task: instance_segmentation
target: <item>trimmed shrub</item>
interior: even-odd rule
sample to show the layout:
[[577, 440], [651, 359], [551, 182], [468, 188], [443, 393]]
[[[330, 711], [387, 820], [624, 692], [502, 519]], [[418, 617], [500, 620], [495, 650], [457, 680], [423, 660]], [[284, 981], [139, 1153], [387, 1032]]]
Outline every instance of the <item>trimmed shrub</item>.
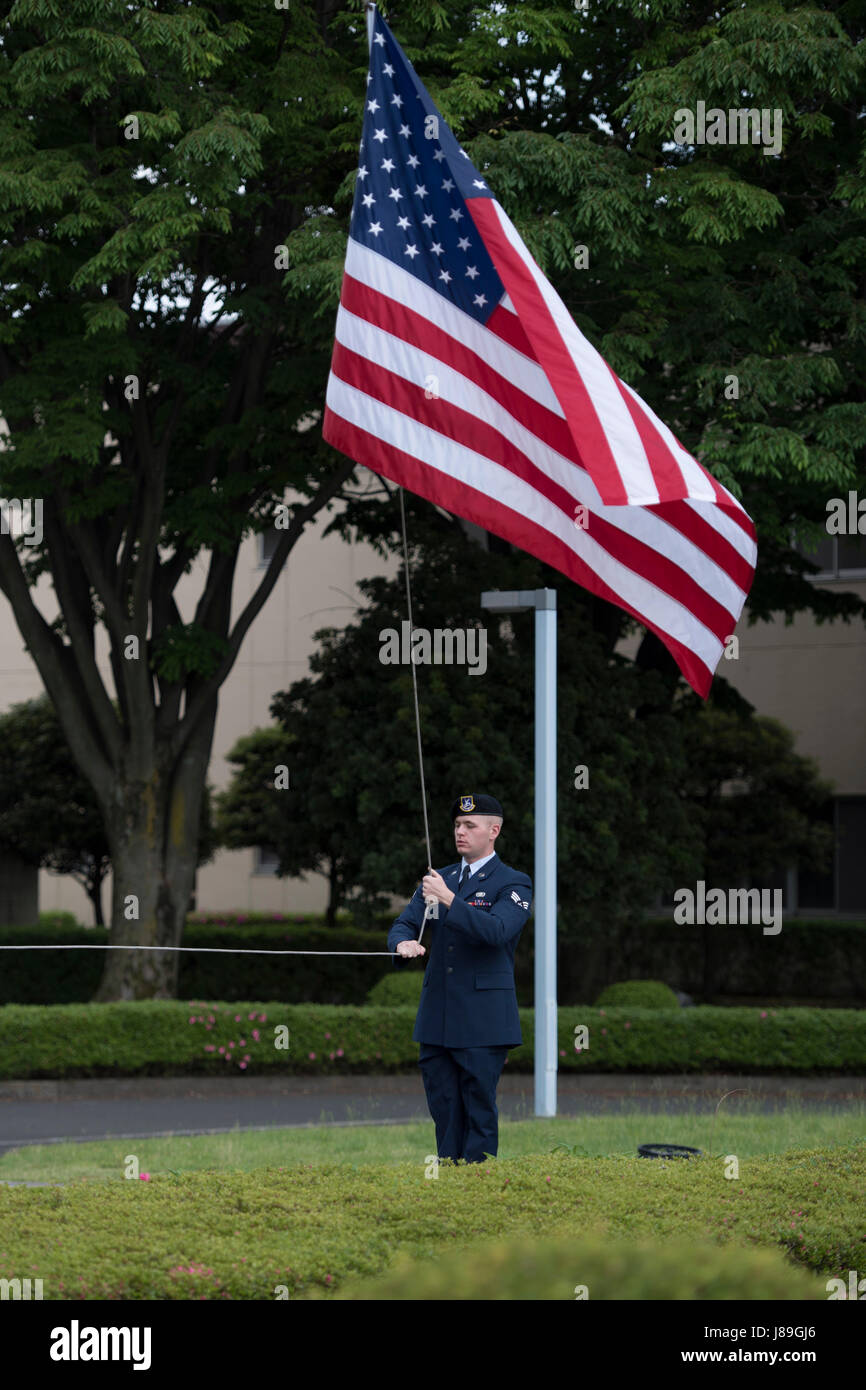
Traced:
[[[256, 1074], [312, 1075], [384, 1073], [417, 1067], [417, 1044], [411, 1040], [418, 1006], [337, 1006], [227, 1001], [207, 1002], [199, 998], [191, 1002], [145, 1001], [106, 1004], [0, 1007], [0, 1079], [154, 1075], [216, 1075], [234, 1069]], [[669, 1073], [764, 1072], [859, 1074], [866, 1072], [866, 1010], [717, 1008], [700, 1007], [676, 1010], [567, 1008], [558, 1009], [559, 1070], [564, 1071]], [[507, 1070], [530, 1072], [534, 1064], [534, 1012], [519, 1011], [524, 1044], [508, 1051]], [[577, 1051], [578, 1027], [587, 1030]]]
[[[335, 954], [341, 952], [386, 953], [386, 936], [346, 927], [323, 928], [304, 922], [266, 922], [186, 925], [183, 946], [215, 948], [227, 954], [184, 952], [180, 955], [178, 997], [244, 1001], [262, 999], [300, 1004], [313, 1000], [322, 1005], [363, 1005], [368, 991], [389, 964], [386, 955], [355, 956]], [[103, 973], [105, 953], [99, 950], [63, 950], [51, 951], [0, 951], [0, 1004], [85, 1004], [95, 995]], [[60, 925], [47, 921], [37, 926], [0, 929], [1, 944], [107, 945], [108, 929]], [[333, 953], [302, 955], [229, 955], [231, 949]]]
[[825, 1281], [789, 1264], [780, 1251], [754, 1250], [691, 1241], [626, 1243], [601, 1236], [579, 1235], [541, 1242], [525, 1238], [478, 1244], [462, 1252], [447, 1252], [440, 1258], [418, 1260], [401, 1254], [383, 1278], [351, 1284], [334, 1298], [345, 1300], [382, 1301], [457, 1301], [574, 1300], [579, 1295], [593, 1300], [826, 1300]]
[[[38, 1272], [46, 1300], [278, 1299], [357, 1294], [361, 1282], [391, 1276], [395, 1256], [404, 1253], [420, 1263], [455, 1254], [479, 1268], [474, 1256], [481, 1242], [573, 1242], [572, 1251], [553, 1266], [557, 1298], [574, 1298], [574, 1285], [589, 1284], [589, 1297], [724, 1297], [721, 1255], [764, 1250], [791, 1263], [791, 1284], [782, 1286], [769, 1263], [728, 1265], [729, 1286], [736, 1298], [808, 1297], [796, 1267], [827, 1279], [863, 1267], [862, 1193], [866, 1174], [866, 1143], [749, 1158], [742, 1182], [721, 1184], [716, 1161], [664, 1164], [626, 1155], [583, 1159], [557, 1153], [471, 1165], [440, 1164], [437, 1181], [427, 1181], [423, 1146], [411, 1164], [292, 1163], [291, 1131], [286, 1137], [286, 1166], [245, 1172], [203, 1171], [121, 1177], [131, 1141], [116, 1141], [116, 1180], [78, 1180], [53, 1188], [0, 1187], [0, 1223], [7, 1271]], [[698, 1241], [721, 1249], [692, 1258], [664, 1258], [677, 1242], [696, 1251]], [[489, 1297], [527, 1297], [527, 1284], [506, 1295], [508, 1276], [503, 1265]], [[598, 1247], [630, 1242], [618, 1263]], [[423, 1270], [405, 1289], [423, 1300]], [[645, 1242], [655, 1247], [632, 1266], [634, 1248]], [[538, 1262], [539, 1282], [550, 1278], [550, 1267]]]
[[[604, 939], [575, 933], [565, 912], [558, 919], [557, 988], [562, 1005], [589, 1005], [613, 975], [647, 981], [663, 975], [673, 989], [684, 990], [702, 1003], [705, 987], [717, 1003], [762, 1004], [769, 999], [775, 1007], [801, 1006], [811, 999], [831, 1008], [861, 1007], [866, 998], [866, 923], [854, 921], [820, 922], [797, 918], [784, 922], [785, 949], [780, 953], [775, 937], [765, 937], [749, 925], [730, 925], [716, 938], [666, 919], [649, 919], [632, 928], [604, 929]], [[232, 956], [181, 954], [179, 996], [221, 999], [281, 999], [285, 1002], [360, 1005], [388, 965], [384, 952], [393, 916], [383, 915], [376, 929], [361, 929], [338, 913], [336, 927], [326, 927], [321, 916], [244, 913], [190, 914], [183, 944], [187, 946], [275, 948], [328, 952], [329, 956]], [[94, 997], [105, 960], [99, 951], [23, 952], [0, 953], [0, 1003], [82, 1003]], [[76, 926], [67, 914], [43, 914], [39, 926], [0, 927], [0, 944], [106, 944], [106, 929]], [[515, 982], [519, 1006], [532, 1007], [534, 986], [533, 932], [524, 930], [515, 958]], [[337, 955], [341, 949], [371, 953], [369, 959]]]
[[387, 1006], [391, 1005], [418, 1006], [424, 977], [423, 969], [399, 971], [395, 970], [381, 978], [368, 993], [367, 1000], [368, 1005]]
[[650, 980], [632, 980], [612, 984], [606, 987], [596, 1001], [596, 1006], [623, 1008], [670, 1009], [679, 1007], [679, 1002], [675, 993], [670, 987], [660, 981]]

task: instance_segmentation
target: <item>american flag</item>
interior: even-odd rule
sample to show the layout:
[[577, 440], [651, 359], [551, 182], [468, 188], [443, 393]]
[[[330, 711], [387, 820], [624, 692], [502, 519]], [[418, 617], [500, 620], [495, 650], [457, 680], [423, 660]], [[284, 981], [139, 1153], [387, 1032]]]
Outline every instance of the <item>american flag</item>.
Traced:
[[538, 557], [589, 590], [624, 609], [659, 636], [694, 689], [706, 697], [718, 662], [746, 601], [756, 562], [755, 527], [740, 503], [693, 458], [639, 396], [621, 380], [580, 332], [482, 177], [447, 126], [379, 13], [375, 13], [359, 165], [323, 425], [323, 438], [357, 462]]

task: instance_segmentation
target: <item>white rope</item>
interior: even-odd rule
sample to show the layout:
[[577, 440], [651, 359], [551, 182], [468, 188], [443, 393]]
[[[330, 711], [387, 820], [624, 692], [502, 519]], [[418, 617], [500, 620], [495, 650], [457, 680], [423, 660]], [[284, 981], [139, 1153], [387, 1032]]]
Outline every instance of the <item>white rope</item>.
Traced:
[[78, 943], [74, 944], [42, 945], [21, 944], [0, 945], [0, 950], [26, 950], [89, 949], [108, 950], [119, 949], [165, 951], [185, 951], [236, 954], [276, 954], [371, 956], [396, 956], [399, 952], [355, 951], [312, 951], [245, 948], [212, 948], [134, 944], [103, 944]]

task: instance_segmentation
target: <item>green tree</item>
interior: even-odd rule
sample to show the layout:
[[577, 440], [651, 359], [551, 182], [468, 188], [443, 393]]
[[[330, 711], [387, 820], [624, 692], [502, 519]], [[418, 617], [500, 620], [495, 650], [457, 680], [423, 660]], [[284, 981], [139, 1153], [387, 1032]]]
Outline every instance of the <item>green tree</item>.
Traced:
[[[113, 940], [177, 945], [194, 875], [199, 816], [220, 687], [299, 534], [344, 489], [353, 467], [321, 443], [321, 419], [364, 97], [367, 54], [360, 0], [297, 0], [283, 11], [244, 0], [224, 4], [142, 0], [21, 0], [0, 6], [0, 407], [7, 431], [0, 457], [0, 494], [44, 503], [44, 540], [32, 546], [0, 533], [0, 584], [104, 819], [114, 867]], [[479, 9], [468, 1], [405, 0], [392, 20], [408, 55], [586, 332], [614, 366], [743, 501], [759, 524], [760, 562], [750, 615], [864, 616], [860, 598], [812, 586], [794, 541], [816, 539], [829, 495], [864, 486], [863, 206], [863, 9], [754, 1], [709, 13], [693, 0], [599, 1], [583, 12], [566, 0]], [[786, 144], [779, 160], [751, 147], [671, 148], [675, 109], [701, 101], [782, 109]], [[258, 590], [231, 627], [232, 584], [240, 540], [271, 521], [288, 488], [299, 500]], [[176, 983], [176, 954], [110, 953], [99, 998], [171, 995]], [[208, 574], [191, 622], [183, 621], [173, 591], [204, 551]], [[630, 622], [622, 612], [593, 602], [592, 624], [612, 649]], [[50, 574], [62, 616], [48, 626], [30, 595], [40, 574]], [[118, 714], [93, 659], [97, 623], [107, 635]], [[348, 523], [394, 529], [364, 497]], [[648, 636], [641, 661], [665, 668], [664, 649]], [[574, 268], [575, 244], [588, 244], [590, 270]], [[736, 374], [740, 397], [728, 402], [722, 384]], [[127, 897], [138, 899], [138, 921], [124, 918]]]
[[[758, 569], [747, 609], [750, 622], [809, 611], [817, 620], [866, 618], [866, 603], [856, 594], [810, 583], [817, 567], [803, 556], [825, 532], [828, 499], [866, 486], [866, 316], [863, 309], [866, 232], [866, 148], [861, 115], [866, 95], [866, 17], [862, 7], [751, 0], [709, 11], [692, 0], [596, 0], [585, 8], [556, 0], [546, 5], [500, 7], [463, 29], [463, 7], [401, 8], [398, 37], [461, 140], [585, 334], [691, 450], [745, 505], [759, 527]], [[295, 301], [309, 306], [310, 345], [329, 355], [354, 179], [350, 172], [328, 208], [317, 209], [291, 239], [297, 260], [288, 278]], [[765, 108], [782, 113], [782, 154], [771, 158], [757, 145], [675, 145], [676, 112], [702, 102], [709, 108]], [[672, 675], [672, 660], [654, 634], [646, 634], [640, 660]], [[604, 618], [612, 648], [629, 629], [629, 615], [611, 608]], [[382, 534], [369, 510], [351, 515], [360, 535]], [[588, 265], [576, 265], [578, 247], [587, 248]]]
[[821, 822], [821, 813], [832, 793], [832, 785], [820, 777], [813, 760], [796, 753], [793, 733], [775, 718], [719, 708], [711, 703], [699, 709], [689, 700], [691, 707], [682, 724], [689, 772], [682, 791], [703, 837], [702, 872], [707, 882], [727, 886], [765, 878], [791, 865], [823, 873], [832, 862], [833, 830]]
[[[275, 696], [270, 709], [279, 724], [240, 741], [229, 756], [239, 770], [219, 801], [218, 832], [233, 846], [270, 843], [280, 856], [279, 873], [330, 872], [330, 916], [345, 904], [367, 916], [392, 894], [409, 896], [426, 870], [426, 854], [410, 668], [381, 661], [388, 629], [398, 632], [405, 617], [405, 578], [363, 580], [367, 605], [344, 630], [320, 630], [311, 676]], [[559, 587], [558, 737], [557, 756], [559, 897], [565, 931], [608, 931], [619, 922], [635, 920], [673, 878], [697, 868], [699, 847], [677, 787], [686, 774], [678, 725], [659, 677], [607, 652], [606, 636], [593, 630], [587, 596], [573, 584]], [[463, 792], [486, 790], [499, 797], [507, 811], [497, 846], [505, 861], [532, 872], [534, 852], [533, 615], [516, 614], [506, 621], [482, 613], [485, 647], [474, 648], [475, 664], [422, 664], [417, 671], [433, 865], [455, 860], [450, 805]], [[416, 628], [464, 631], [478, 626], [480, 591], [556, 586], [556, 574], [526, 555], [467, 543], [463, 530], [430, 508], [412, 568], [413, 612]], [[274, 789], [275, 764], [283, 762], [290, 768], [290, 790]], [[588, 768], [589, 786], [577, 769]]]
[[[673, 886], [700, 876], [724, 884], [765, 877], [790, 864], [822, 871], [832, 851], [832, 836], [820, 817], [831, 788], [795, 749], [793, 734], [776, 720], [761, 716], [719, 675], [707, 704], [692, 693], [671, 695], [656, 671], [608, 654], [606, 633], [593, 630], [590, 597], [521, 553], [466, 543], [463, 531], [430, 508], [411, 574], [415, 627], [465, 629], [478, 623], [480, 590], [553, 587], [558, 589], [558, 888], [563, 934], [609, 933], [635, 920]], [[410, 894], [424, 870], [425, 852], [410, 669], [382, 663], [383, 635], [405, 619], [405, 576], [361, 582], [368, 604], [346, 628], [320, 630], [311, 663], [313, 674], [276, 695], [270, 707], [279, 724], [240, 740], [229, 757], [239, 770], [219, 802], [220, 838], [232, 848], [268, 843], [280, 856], [279, 874], [328, 873], [330, 921], [343, 905], [375, 910], [382, 894]], [[417, 672], [434, 865], [455, 859], [447, 812], [456, 796], [471, 789], [493, 791], [507, 808], [498, 848], [505, 859], [532, 872], [534, 850], [532, 616], [512, 615], [506, 623], [484, 613], [487, 671], [471, 676], [469, 665], [421, 665]], [[290, 768], [290, 789], [276, 791], [273, 778], [280, 763]]]
[[[337, 178], [319, 164], [333, 124], [360, 119], [362, 35], [343, 35], [338, 49], [327, 37], [334, 6], [186, 5], [74, 0], [60, 7], [37, 0], [5, 5], [0, 57], [0, 407], [7, 431], [0, 457], [0, 496], [36, 499], [44, 512], [44, 536], [0, 535], [0, 585], [57, 712], [64, 736], [100, 807], [113, 868], [112, 942], [178, 945], [194, 879], [202, 801], [220, 688], [297, 539], [352, 475], [352, 465], [324, 446], [318, 432], [299, 430], [314, 385], [298, 353], [295, 314], [283, 304], [284, 238], [303, 220], [306, 201]], [[108, 952], [99, 999], [171, 996], [177, 984], [176, 953]], [[233, 574], [243, 538], [273, 522], [288, 488], [297, 498], [267, 572], [231, 626]], [[203, 587], [190, 622], [179, 611], [174, 589], [203, 551], [207, 558]], [[50, 574], [62, 616], [49, 626], [31, 595], [40, 574]], [[97, 624], [107, 634], [117, 711], [94, 658]]]
[[[0, 768], [0, 845], [15, 852], [28, 863], [56, 874], [69, 875], [84, 888], [93, 906], [95, 925], [104, 926], [101, 885], [111, 866], [110, 850], [100, 809], [91, 787], [72, 757], [53, 705], [46, 695], [14, 705], [0, 717], [0, 745], [4, 750]], [[204, 789], [197, 864], [211, 861], [215, 847], [211, 814], [211, 797], [207, 785]]]

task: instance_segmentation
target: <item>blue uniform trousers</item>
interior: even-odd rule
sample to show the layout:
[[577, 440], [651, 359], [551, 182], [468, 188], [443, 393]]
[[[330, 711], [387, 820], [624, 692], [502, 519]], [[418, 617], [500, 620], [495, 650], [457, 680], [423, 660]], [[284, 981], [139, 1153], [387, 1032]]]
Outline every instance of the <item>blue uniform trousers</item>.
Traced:
[[452, 1048], [421, 1042], [419, 1060], [430, 1112], [435, 1124], [438, 1157], [482, 1163], [487, 1155], [496, 1156], [498, 1149], [498, 1112], [495, 1099], [497, 1085], [509, 1050], [507, 1046], [480, 1046], [465, 1048]]

